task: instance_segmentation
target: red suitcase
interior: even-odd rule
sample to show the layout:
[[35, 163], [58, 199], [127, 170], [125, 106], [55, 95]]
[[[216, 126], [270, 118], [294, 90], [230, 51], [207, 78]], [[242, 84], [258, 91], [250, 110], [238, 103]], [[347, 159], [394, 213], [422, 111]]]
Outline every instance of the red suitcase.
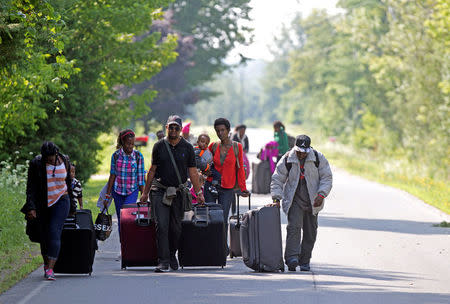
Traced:
[[144, 203], [139, 203], [133, 204], [124, 205], [121, 210], [120, 217], [121, 258], [121, 265], [122, 269], [132, 266], [156, 266], [158, 263], [156, 241], [156, 231], [155, 224], [151, 216], [151, 211], [150, 204]]

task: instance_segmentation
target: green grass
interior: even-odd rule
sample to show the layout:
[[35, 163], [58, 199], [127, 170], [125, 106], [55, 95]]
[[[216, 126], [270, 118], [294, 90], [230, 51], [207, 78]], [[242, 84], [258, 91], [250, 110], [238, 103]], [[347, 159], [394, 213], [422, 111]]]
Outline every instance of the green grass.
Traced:
[[[102, 179], [100, 180], [89, 180], [86, 184], [82, 185], [83, 189], [83, 200], [84, 208], [92, 211], [93, 218], [94, 222], [99, 210], [97, 206], [97, 201], [99, 197], [99, 194], [101, 190], [106, 183], [108, 179]], [[109, 214], [114, 214], [115, 210], [114, 203], [112, 203], [109, 209]]]
[[40, 252], [38, 244], [30, 242], [25, 232], [25, 224], [24, 215], [19, 211], [25, 201], [25, 196], [21, 189], [0, 185], [0, 210], [3, 211], [0, 220], [0, 294], [13, 285], [19, 280], [23, 278], [42, 263], [42, 259], [38, 256]]
[[384, 156], [370, 151], [356, 151], [350, 147], [339, 143], [332, 143], [322, 134], [309, 130], [303, 126], [295, 125], [289, 125], [287, 128], [289, 134], [311, 134], [312, 141], [312, 145], [322, 152], [327, 158], [331, 165], [344, 169], [350, 173], [364, 177], [370, 180], [404, 190], [422, 200], [428, 204], [437, 208], [450, 215], [450, 187], [447, 186], [448, 182], [440, 179], [423, 176], [421, 171], [413, 164], [407, 162], [400, 156], [395, 156], [398, 158]]
[[400, 189], [404, 190], [422, 200], [428, 204], [437, 208], [450, 215], [450, 190], [446, 182], [423, 176], [411, 165], [401, 161], [396, 162], [370, 153], [358, 153], [348, 149], [343, 149], [341, 146], [333, 144], [326, 144], [321, 146], [321, 151], [324, 153], [331, 164], [344, 169], [350, 173], [364, 177], [368, 179]]

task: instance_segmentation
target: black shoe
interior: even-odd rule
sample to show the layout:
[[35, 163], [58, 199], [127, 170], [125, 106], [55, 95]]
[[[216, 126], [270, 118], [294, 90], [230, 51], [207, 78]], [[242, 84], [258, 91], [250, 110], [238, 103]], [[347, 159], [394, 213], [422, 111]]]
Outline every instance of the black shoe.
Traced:
[[174, 270], [178, 270], [179, 267], [178, 262], [175, 256], [173, 256], [170, 258], [170, 262], [169, 264], [171, 269]]
[[304, 263], [306, 264], [301, 264], [300, 266], [300, 270], [303, 271], [310, 271], [310, 264], [308, 263]]
[[157, 273], [161, 273], [166, 272], [169, 270], [169, 265], [160, 263], [155, 269], [156, 274]]
[[288, 270], [291, 271], [296, 271], [296, 267], [298, 266], [298, 260], [296, 258], [292, 258], [290, 259], [286, 262], [286, 263], [288, 267]]
[[210, 193], [214, 196], [213, 197], [217, 198], [218, 197], [218, 193], [217, 189], [213, 186], [210, 186], [209, 189]]

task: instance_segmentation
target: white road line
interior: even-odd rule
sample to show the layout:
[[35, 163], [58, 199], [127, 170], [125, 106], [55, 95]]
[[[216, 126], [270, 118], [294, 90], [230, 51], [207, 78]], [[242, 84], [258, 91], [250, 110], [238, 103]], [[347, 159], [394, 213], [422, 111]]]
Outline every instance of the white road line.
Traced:
[[43, 281], [33, 290], [24, 298], [19, 302], [16, 304], [25, 304], [41, 291], [45, 286], [47, 284], [51, 282], [49, 281]]

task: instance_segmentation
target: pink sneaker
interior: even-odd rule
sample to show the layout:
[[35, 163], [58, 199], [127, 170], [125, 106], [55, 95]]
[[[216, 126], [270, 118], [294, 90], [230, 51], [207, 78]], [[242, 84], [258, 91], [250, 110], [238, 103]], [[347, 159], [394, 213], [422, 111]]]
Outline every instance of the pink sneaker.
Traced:
[[51, 280], [52, 281], [56, 280], [53, 270], [54, 269], [48, 269], [45, 273], [45, 277], [47, 280]]

